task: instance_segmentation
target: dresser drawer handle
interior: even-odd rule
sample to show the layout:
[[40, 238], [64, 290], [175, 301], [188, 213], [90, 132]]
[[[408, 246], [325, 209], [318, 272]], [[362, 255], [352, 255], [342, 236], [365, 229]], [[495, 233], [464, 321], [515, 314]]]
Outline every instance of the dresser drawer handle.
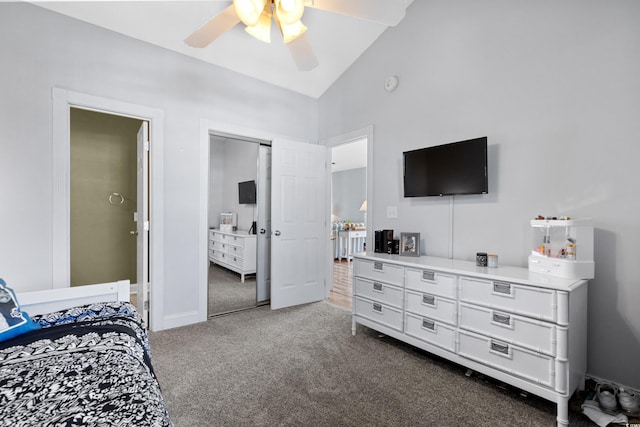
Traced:
[[432, 281], [435, 280], [435, 272], [433, 271], [423, 271], [422, 274], [423, 281], [424, 280]]
[[376, 291], [382, 291], [383, 287], [382, 283], [374, 282], [373, 283], [373, 290]]
[[510, 283], [500, 282], [494, 282], [493, 287], [494, 292], [504, 294], [511, 295], [511, 285]]
[[498, 343], [494, 341], [491, 341], [491, 350], [497, 352], [507, 355], [509, 354], [509, 346], [507, 345]]
[[382, 313], [382, 305], [378, 303], [373, 303], [373, 310], [377, 312]]
[[383, 263], [378, 261], [377, 261], [375, 262], [374, 263], [374, 270], [382, 271], [383, 269]]
[[422, 322], [422, 327], [426, 329], [433, 330], [431, 331], [435, 330], [435, 322], [431, 320], [427, 319], [423, 319]]
[[493, 320], [494, 322], [506, 325], [510, 325], [510, 315], [502, 314], [494, 312], [493, 315]]
[[435, 304], [435, 298], [433, 295], [423, 294], [423, 298], [422, 299], [423, 303], [429, 305], [434, 306]]

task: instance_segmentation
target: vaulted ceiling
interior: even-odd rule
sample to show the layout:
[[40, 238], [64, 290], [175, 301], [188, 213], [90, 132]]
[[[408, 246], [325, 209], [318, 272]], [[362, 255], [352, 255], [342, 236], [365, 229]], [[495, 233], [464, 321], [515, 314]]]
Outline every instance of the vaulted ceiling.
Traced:
[[[320, 64], [312, 71], [299, 71], [280, 35], [276, 26], [272, 26], [272, 42], [268, 44], [258, 41], [245, 32], [241, 22], [205, 48], [193, 48], [183, 42], [186, 38], [210, 19], [232, 4], [229, 0], [183, 1], [55, 1], [33, 2], [38, 6], [189, 56], [317, 99], [387, 29], [385, 25], [313, 8], [306, 6], [302, 20], [307, 27], [307, 37]], [[384, 0], [393, 3], [401, 2], [405, 7], [414, 0]]]

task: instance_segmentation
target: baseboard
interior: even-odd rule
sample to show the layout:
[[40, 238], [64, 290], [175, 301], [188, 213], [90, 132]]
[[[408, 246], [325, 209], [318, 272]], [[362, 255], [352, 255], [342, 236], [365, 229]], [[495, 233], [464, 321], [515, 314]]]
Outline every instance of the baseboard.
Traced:
[[189, 312], [178, 313], [166, 316], [162, 320], [162, 325], [154, 327], [154, 331], [165, 330], [197, 323], [202, 322], [207, 320], [206, 313], [203, 319], [200, 312], [196, 311], [191, 311]]

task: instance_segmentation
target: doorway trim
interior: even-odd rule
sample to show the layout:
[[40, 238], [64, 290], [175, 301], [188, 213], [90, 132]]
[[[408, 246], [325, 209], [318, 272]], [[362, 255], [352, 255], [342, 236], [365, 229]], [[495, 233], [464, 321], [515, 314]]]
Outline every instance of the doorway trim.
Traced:
[[[366, 127], [342, 134], [323, 140], [324, 145], [328, 148], [328, 161], [330, 164], [331, 148], [366, 138], [367, 142], [367, 168], [366, 175], [367, 185], [366, 192], [367, 196], [366, 231], [366, 240], [370, 246], [373, 241], [373, 235], [372, 226], [374, 217], [373, 212], [374, 193], [372, 188], [373, 178], [373, 145], [374, 125], [368, 125]], [[327, 278], [333, 278], [333, 256], [331, 253], [331, 245], [327, 250]], [[332, 192], [328, 190], [326, 205], [327, 218], [331, 218], [332, 200]], [[332, 173], [330, 167], [327, 172], [327, 186], [331, 189], [332, 177]], [[327, 221], [327, 235], [331, 235], [331, 221]], [[326, 293], [326, 298], [329, 298], [332, 286], [327, 286]]]
[[163, 309], [164, 285], [162, 268], [163, 250], [163, 164], [164, 114], [162, 110], [53, 87], [52, 92], [53, 107], [52, 112], [52, 197], [52, 288], [64, 288], [70, 286], [70, 108], [76, 108], [129, 117], [149, 122], [152, 145], [150, 152], [150, 211], [149, 280], [153, 298], [150, 298], [150, 330], [165, 330]]
[[200, 165], [200, 187], [199, 226], [198, 265], [200, 266], [198, 277], [198, 318], [204, 322], [208, 316], [208, 227], [209, 190], [210, 156], [210, 134], [225, 134], [263, 141], [273, 141], [274, 136], [264, 131], [243, 126], [209, 120], [202, 118], [200, 122]]

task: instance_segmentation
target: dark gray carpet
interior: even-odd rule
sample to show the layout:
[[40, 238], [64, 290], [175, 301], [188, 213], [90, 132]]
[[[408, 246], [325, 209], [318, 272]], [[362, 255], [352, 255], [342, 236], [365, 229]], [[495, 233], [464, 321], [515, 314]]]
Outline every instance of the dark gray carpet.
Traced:
[[[351, 335], [351, 314], [327, 301], [275, 311], [262, 307], [215, 318], [203, 323], [150, 334], [154, 365], [173, 421], [177, 427], [200, 426], [517, 426], [555, 426], [555, 404], [533, 396], [523, 397], [513, 390], [481, 376], [465, 377], [466, 369], [360, 326], [355, 337]], [[571, 413], [571, 425], [591, 425], [582, 415]]]

